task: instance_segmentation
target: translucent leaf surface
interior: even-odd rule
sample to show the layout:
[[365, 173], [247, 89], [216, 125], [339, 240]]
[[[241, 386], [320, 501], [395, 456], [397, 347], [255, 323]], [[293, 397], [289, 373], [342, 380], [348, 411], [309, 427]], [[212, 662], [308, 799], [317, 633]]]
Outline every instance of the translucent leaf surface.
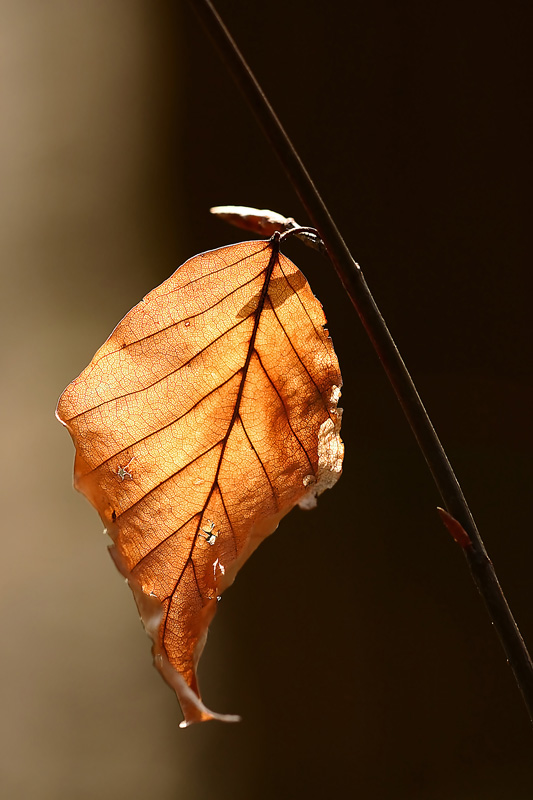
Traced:
[[270, 241], [247, 242], [204, 253], [189, 260], [126, 315], [84, 371], [63, 393], [56, 415], [70, 431], [76, 447], [75, 485], [98, 510], [113, 541], [110, 553], [132, 589], [145, 626], [153, 641], [154, 664], [177, 693], [187, 723], [214, 718], [235, 719], [209, 711], [200, 700], [195, 669], [218, 599], [249, 555], [295, 504], [312, 508], [317, 494], [335, 483], [341, 473], [343, 448], [339, 435], [341, 375], [320, 304], [299, 269], [279, 252], [278, 237]]

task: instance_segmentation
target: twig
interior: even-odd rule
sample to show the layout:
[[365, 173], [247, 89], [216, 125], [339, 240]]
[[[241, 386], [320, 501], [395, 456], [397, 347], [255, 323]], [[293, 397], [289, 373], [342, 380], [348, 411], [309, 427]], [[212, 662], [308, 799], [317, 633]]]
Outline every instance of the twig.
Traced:
[[285, 170], [309, 216], [324, 242], [330, 259], [361, 320], [395, 392], [432, 474], [444, 504], [451, 517], [460, 524], [472, 544], [463, 548], [475, 582], [482, 596], [498, 634], [533, 722], [533, 663], [509, 607], [459, 484], [444, 450], [393, 339], [367, 285], [361, 270], [355, 262], [302, 162], [241, 53], [209, 0], [189, 0], [217, 47], [226, 65], [245, 97]]

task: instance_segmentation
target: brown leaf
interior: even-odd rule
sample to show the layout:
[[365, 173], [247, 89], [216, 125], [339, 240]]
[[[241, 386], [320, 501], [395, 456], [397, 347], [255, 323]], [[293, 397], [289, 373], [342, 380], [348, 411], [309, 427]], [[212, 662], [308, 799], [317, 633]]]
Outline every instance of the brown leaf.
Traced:
[[211, 718], [236, 719], [211, 712], [200, 701], [195, 670], [219, 597], [260, 541], [275, 530], [280, 520], [295, 504], [312, 508], [316, 496], [336, 482], [342, 469], [343, 447], [340, 437], [340, 372], [321, 307], [299, 269], [279, 252], [279, 239], [241, 243], [196, 256], [183, 265], [125, 316], [82, 374], [63, 392], [56, 415], [70, 431], [76, 447], [75, 485], [98, 510], [114, 543], [110, 548], [117, 567], [128, 580], [147, 631], [153, 640], [154, 664], [177, 693], [186, 724]]

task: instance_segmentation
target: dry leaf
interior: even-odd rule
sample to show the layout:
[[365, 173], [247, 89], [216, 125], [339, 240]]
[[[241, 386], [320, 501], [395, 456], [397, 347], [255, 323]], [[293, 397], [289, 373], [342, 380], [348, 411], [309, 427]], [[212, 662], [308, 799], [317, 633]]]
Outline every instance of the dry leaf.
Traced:
[[268, 241], [246, 242], [198, 255], [185, 263], [125, 316], [82, 374], [63, 392], [56, 415], [71, 433], [76, 447], [75, 485], [98, 510], [113, 541], [110, 550], [116, 564], [131, 586], [144, 624], [153, 640], [154, 664], [176, 692], [185, 717], [183, 725], [212, 718], [235, 720], [209, 711], [200, 700], [195, 669], [220, 595], [258, 544], [277, 527], [280, 519], [295, 505], [313, 507], [316, 495], [335, 483], [342, 469], [343, 447], [340, 438], [340, 372], [321, 307], [298, 268], [279, 252], [279, 235]]
[[257, 234], [265, 236], [271, 236], [275, 231], [282, 232], [291, 229], [295, 224], [294, 220], [281, 215], [268, 209], [257, 209], [250, 207], [230, 205], [211, 207], [210, 212], [221, 219], [239, 228], [255, 232]]

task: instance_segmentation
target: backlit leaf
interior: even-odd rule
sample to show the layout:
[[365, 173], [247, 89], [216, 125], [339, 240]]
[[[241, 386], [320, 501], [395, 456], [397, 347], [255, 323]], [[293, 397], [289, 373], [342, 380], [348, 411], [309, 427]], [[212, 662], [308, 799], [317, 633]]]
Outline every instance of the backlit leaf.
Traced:
[[196, 256], [183, 265], [125, 316], [82, 374], [63, 392], [56, 415], [70, 431], [76, 447], [75, 485], [98, 510], [113, 541], [111, 555], [133, 591], [144, 625], [153, 640], [154, 664], [177, 693], [187, 723], [214, 718], [236, 719], [211, 712], [200, 701], [195, 670], [218, 599], [260, 541], [275, 530], [281, 518], [297, 504], [310, 509], [317, 495], [335, 483], [341, 473], [343, 448], [340, 438], [340, 372], [321, 307], [299, 269], [280, 253], [278, 235], [271, 240], [241, 243]]

